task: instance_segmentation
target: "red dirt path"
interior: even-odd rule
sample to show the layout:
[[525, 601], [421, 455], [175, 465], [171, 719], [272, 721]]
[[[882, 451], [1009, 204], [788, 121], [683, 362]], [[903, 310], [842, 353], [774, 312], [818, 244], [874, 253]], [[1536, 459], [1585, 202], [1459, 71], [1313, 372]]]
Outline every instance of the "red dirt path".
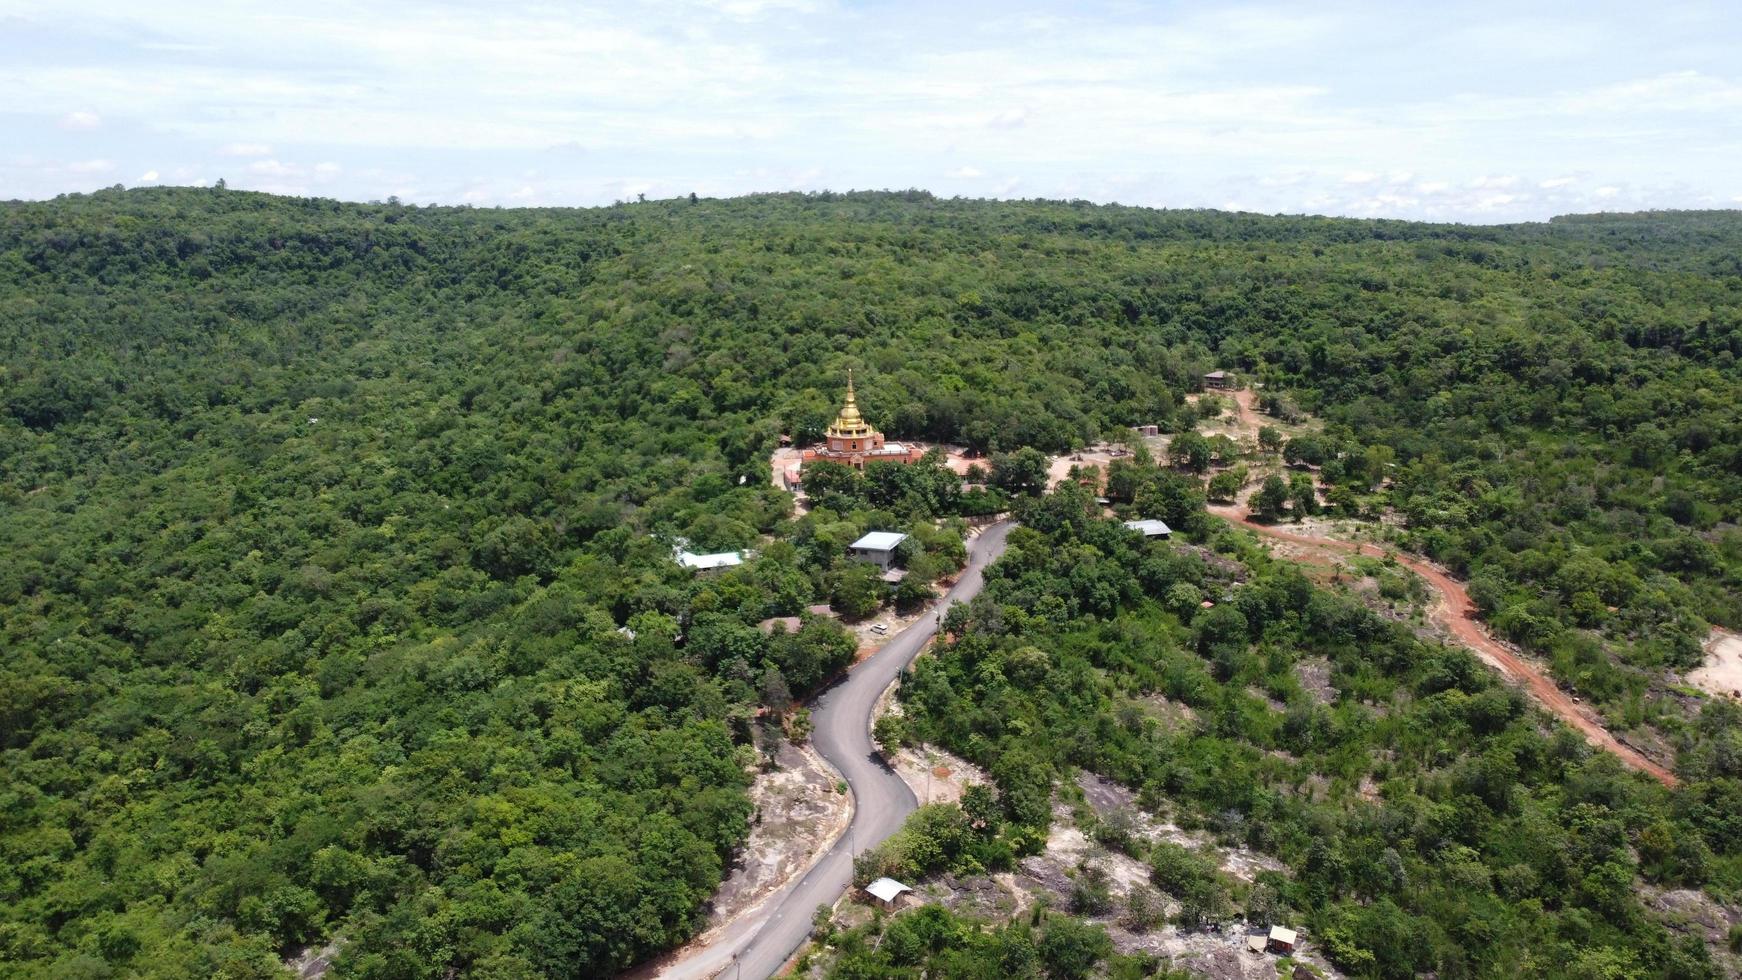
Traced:
[[[1440, 596], [1431, 614], [1461, 642], [1514, 683], [1520, 684], [1541, 706], [1575, 727], [1593, 746], [1612, 753], [1629, 766], [1646, 773], [1672, 788], [1679, 783], [1674, 774], [1619, 740], [1579, 704], [1575, 702], [1535, 665], [1519, 657], [1493, 638], [1477, 618], [1465, 587], [1437, 566], [1422, 559], [1397, 552], [1389, 552], [1398, 563], [1419, 575]], [[1210, 506], [1209, 511], [1268, 537], [1310, 548], [1346, 554], [1359, 553], [1361, 546], [1345, 541], [1296, 533], [1253, 521], [1248, 513], [1239, 506]]]

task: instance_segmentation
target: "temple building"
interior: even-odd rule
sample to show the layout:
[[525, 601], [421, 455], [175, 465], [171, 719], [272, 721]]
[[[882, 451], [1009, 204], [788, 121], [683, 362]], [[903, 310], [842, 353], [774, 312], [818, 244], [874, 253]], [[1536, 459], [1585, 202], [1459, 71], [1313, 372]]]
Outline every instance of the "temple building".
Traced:
[[802, 462], [806, 464], [820, 460], [847, 465], [862, 471], [867, 462], [884, 461], [907, 464], [918, 461], [925, 454], [922, 448], [897, 442], [888, 442], [862, 415], [857, 405], [852, 378], [849, 371], [845, 402], [838, 416], [826, 431], [826, 442], [803, 451]]

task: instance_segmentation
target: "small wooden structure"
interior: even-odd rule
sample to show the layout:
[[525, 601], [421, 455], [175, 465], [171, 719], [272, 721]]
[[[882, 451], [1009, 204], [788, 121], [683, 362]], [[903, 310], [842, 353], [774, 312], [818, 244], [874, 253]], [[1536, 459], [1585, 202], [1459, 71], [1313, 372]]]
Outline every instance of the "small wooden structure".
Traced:
[[888, 877], [881, 877], [867, 886], [865, 890], [880, 907], [887, 909], [892, 909], [896, 907], [902, 895], [912, 891], [911, 887]]
[[1272, 926], [1268, 935], [1267, 948], [1269, 952], [1286, 955], [1294, 952], [1297, 940], [1297, 931], [1281, 926]]
[[1226, 372], [1222, 370], [1207, 372], [1203, 377], [1203, 381], [1205, 389], [1227, 389], [1233, 387], [1233, 378]]

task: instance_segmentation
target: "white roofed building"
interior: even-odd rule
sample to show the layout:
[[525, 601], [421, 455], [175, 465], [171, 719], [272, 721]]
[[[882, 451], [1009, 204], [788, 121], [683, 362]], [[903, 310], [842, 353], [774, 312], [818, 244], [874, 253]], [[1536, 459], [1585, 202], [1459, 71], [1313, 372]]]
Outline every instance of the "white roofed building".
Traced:
[[1146, 537], [1152, 537], [1169, 538], [1171, 534], [1171, 529], [1164, 521], [1152, 519], [1124, 521], [1124, 527], [1142, 534]]
[[743, 553], [738, 551], [706, 554], [697, 554], [684, 550], [678, 550], [675, 557], [679, 565], [690, 570], [705, 573], [742, 565], [744, 561]]
[[911, 887], [888, 877], [882, 877], [872, 882], [865, 890], [874, 899], [886, 909], [894, 906], [902, 894], [913, 891]]
[[884, 531], [871, 531], [849, 545], [849, 555], [855, 559], [870, 562], [886, 570], [890, 568], [896, 559], [896, 550], [909, 536], [903, 533]]

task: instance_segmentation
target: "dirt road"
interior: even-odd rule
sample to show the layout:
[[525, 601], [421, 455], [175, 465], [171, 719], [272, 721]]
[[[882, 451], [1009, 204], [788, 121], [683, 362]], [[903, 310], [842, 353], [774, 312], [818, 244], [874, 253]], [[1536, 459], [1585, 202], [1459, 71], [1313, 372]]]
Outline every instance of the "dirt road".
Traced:
[[[1398, 563], [1420, 576], [1438, 597], [1431, 615], [1477, 656], [1524, 689], [1539, 705], [1573, 726], [1594, 746], [1614, 754], [1628, 766], [1649, 774], [1671, 788], [1679, 783], [1674, 774], [1616, 738], [1589, 711], [1566, 694], [1540, 668], [1522, 658], [1494, 639], [1477, 617], [1464, 585], [1432, 563], [1403, 553], [1390, 552]], [[1209, 511], [1273, 539], [1326, 552], [1354, 554], [1363, 546], [1337, 539], [1294, 533], [1282, 528], [1258, 523], [1240, 506], [1210, 506]]]

